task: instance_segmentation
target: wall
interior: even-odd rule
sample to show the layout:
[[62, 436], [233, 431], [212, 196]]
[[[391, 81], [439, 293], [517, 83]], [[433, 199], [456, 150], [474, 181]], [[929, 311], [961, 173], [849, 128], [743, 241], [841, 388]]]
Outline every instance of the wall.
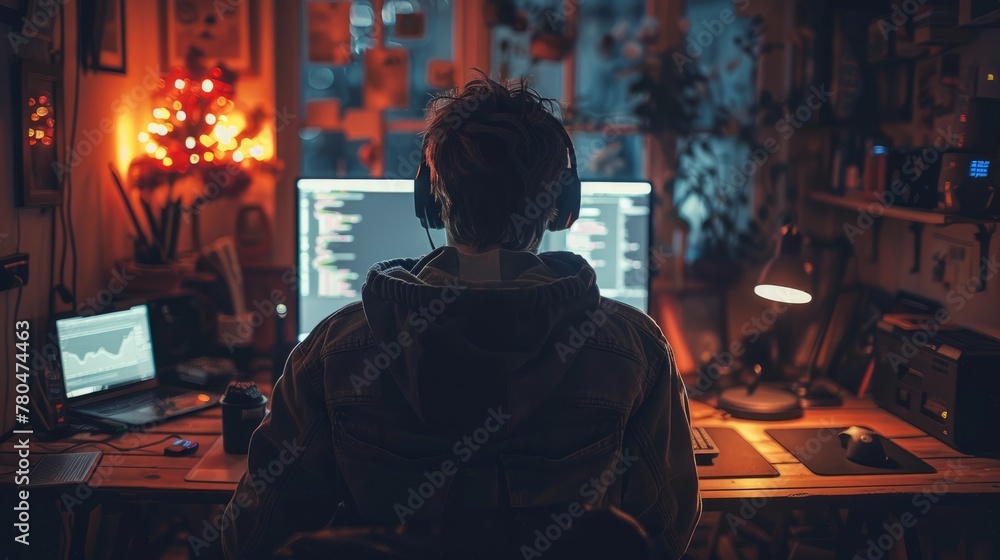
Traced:
[[[895, 220], [883, 220], [877, 263], [870, 262], [874, 232], [868, 229], [854, 239], [861, 280], [889, 291], [906, 290], [940, 302], [952, 312], [954, 324], [975, 329], [1000, 338], [1000, 273], [991, 281], [984, 292], [979, 293], [933, 281], [931, 274], [935, 254], [948, 245], [964, 246], [969, 257], [964, 266], [953, 274], [960, 283], [978, 274], [979, 246], [975, 239], [977, 230], [974, 226], [958, 225], [943, 227], [926, 226], [923, 231], [919, 271], [912, 274], [914, 239], [908, 223]], [[969, 65], [977, 66], [980, 74], [978, 88], [980, 95], [996, 95], [996, 86], [986, 85], [985, 76], [988, 70], [1000, 67], [1000, 54], [996, 47], [1000, 42], [1000, 29], [987, 29], [980, 32], [975, 42], [957, 49], [963, 68]], [[900, 126], [886, 130], [896, 145], [933, 145], [938, 130], [947, 130], [952, 123], [952, 116], [935, 119], [933, 127]], [[859, 214], [853, 211], [830, 209], [811, 214], [819, 221], [814, 227], [827, 234], [844, 233], [844, 224], [858, 225]], [[991, 259], [1000, 259], [1000, 235], [994, 235], [990, 250]]]
[[[110, 179], [107, 165], [111, 163], [123, 174], [139, 146], [136, 137], [151, 111], [149, 94], [155, 86], [155, 77], [167, 70], [160, 61], [160, 2], [148, 0], [126, 0], [126, 74], [92, 73], [81, 76], [76, 151], [80, 157], [72, 164], [72, 214], [75, 226], [78, 267], [77, 296], [78, 307], [107, 289], [118, 261], [132, 256], [132, 229], [121, 200]], [[18, 236], [16, 224], [19, 216], [21, 223], [21, 250], [30, 254], [31, 263], [30, 280], [23, 293], [20, 317], [32, 320], [33, 344], [39, 345], [43, 338], [43, 320], [49, 313], [49, 260], [54, 249], [57, 269], [63, 244], [50, 236], [51, 209], [15, 209], [12, 170], [11, 110], [9, 73], [10, 43], [4, 39], [0, 48], [0, 174], [0, 254], [13, 253]], [[243, 107], [274, 107], [274, 55], [270, 40], [260, 39], [273, 37], [274, 0], [258, 0], [250, 4], [257, 9], [258, 36], [251, 39], [257, 43], [259, 75], [242, 78], [236, 88]], [[73, 115], [74, 65], [76, 59], [76, 1], [65, 1], [66, 24], [64, 126], [67, 137]], [[238, 201], [219, 199], [206, 206], [201, 217], [203, 243], [232, 233]], [[273, 217], [274, 207], [274, 181], [268, 177], [256, 179], [242, 201], [262, 204]], [[0, 348], [9, 341], [15, 291], [0, 293]], [[25, 60], [45, 61], [44, 45], [34, 41], [18, 53]], [[0, 390], [0, 403], [8, 402], [8, 382]], [[4, 414], [0, 427], [5, 431], [10, 428], [9, 414]], [[188, 249], [191, 242], [183, 234], [179, 248]], [[55, 312], [71, 309], [57, 300]], [[10, 28], [0, 24], [0, 34], [6, 38]], [[4, 351], [4, 365], [13, 360]], [[71, 283], [69, 262], [65, 282]], [[61, 49], [57, 37], [53, 48]]]

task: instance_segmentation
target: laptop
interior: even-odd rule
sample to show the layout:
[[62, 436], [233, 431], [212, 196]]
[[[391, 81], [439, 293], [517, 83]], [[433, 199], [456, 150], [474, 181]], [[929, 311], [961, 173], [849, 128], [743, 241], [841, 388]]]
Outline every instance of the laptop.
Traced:
[[210, 407], [218, 403], [219, 395], [160, 385], [157, 376], [147, 305], [139, 305], [119, 311], [86, 317], [74, 317], [55, 320], [62, 367], [67, 411], [79, 417], [118, 427], [134, 427], [146, 425]]

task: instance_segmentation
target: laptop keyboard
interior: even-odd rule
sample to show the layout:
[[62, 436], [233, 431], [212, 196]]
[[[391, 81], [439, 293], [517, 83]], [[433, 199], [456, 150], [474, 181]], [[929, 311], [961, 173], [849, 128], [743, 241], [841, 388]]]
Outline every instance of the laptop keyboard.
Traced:
[[102, 414], [110, 414], [127, 410], [150, 404], [156, 401], [156, 395], [150, 391], [133, 396], [132, 395], [125, 397], [91, 405], [85, 408], [88, 412], [92, 412]]
[[100, 456], [100, 452], [81, 452], [77, 453], [44, 454], [30, 473], [30, 486], [69, 484], [82, 483], [87, 481], [89, 472]]
[[198, 400], [198, 393], [181, 391], [161, 387], [156, 389], [142, 392], [84, 406], [76, 407], [80, 411], [86, 413], [107, 416], [123, 413], [138, 414], [147, 419], [154, 420], [161, 418], [166, 414], [173, 413], [199, 407], [205, 403]]

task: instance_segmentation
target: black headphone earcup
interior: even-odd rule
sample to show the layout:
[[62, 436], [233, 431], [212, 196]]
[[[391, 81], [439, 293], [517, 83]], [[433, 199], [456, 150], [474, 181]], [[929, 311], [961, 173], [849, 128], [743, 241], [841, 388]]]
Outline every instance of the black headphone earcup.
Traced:
[[441, 213], [441, 206], [432, 193], [430, 171], [429, 166], [422, 161], [414, 181], [414, 207], [415, 215], [420, 221], [422, 227], [430, 229], [443, 229], [444, 225]]
[[560, 129], [567, 148], [568, 158], [568, 166], [560, 174], [555, 203], [557, 214], [548, 227], [548, 231], [562, 231], [570, 228], [579, 216], [580, 211], [582, 184], [579, 178], [575, 151], [570, 134], [560, 125]]

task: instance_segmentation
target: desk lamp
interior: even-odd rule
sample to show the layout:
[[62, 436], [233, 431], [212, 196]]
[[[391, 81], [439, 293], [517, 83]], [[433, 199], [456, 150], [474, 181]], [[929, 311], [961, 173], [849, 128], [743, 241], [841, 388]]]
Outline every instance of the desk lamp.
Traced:
[[[771, 300], [791, 304], [806, 304], [812, 300], [810, 274], [801, 257], [803, 238], [797, 227], [793, 223], [782, 227], [778, 248], [774, 257], [764, 266], [754, 291], [758, 296]], [[727, 388], [720, 393], [717, 406], [734, 417], [752, 420], [786, 420], [801, 417], [803, 412], [798, 395], [786, 389], [759, 385], [760, 369], [755, 367], [756, 376], [752, 385]]]

